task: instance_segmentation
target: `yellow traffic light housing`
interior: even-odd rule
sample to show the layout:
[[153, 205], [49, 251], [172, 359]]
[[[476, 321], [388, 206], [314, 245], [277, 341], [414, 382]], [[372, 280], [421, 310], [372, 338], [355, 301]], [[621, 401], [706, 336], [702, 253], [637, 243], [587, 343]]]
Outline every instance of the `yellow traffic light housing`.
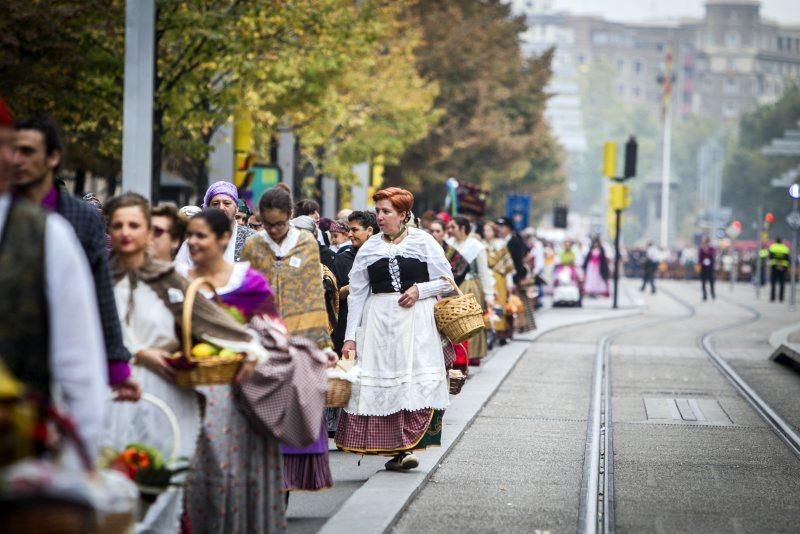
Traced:
[[602, 171], [603, 175], [609, 178], [613, 178], [616, 177], [617, 147], [616, 143], [612, 142], [605, 142], [603, 150], [603, 166]]

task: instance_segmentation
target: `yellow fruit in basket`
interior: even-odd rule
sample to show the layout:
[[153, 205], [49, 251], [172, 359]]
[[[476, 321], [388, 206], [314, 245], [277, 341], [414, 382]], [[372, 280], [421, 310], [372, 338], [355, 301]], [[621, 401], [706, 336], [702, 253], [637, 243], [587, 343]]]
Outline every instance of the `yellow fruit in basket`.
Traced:
[[199, 343], [192, 348], [192, 356], [197, 359], [206, 359], [214, 356], [219, 353], [219, 349], [213, 345], [206, 343]]
[[225, 348], [227, 349], [222, 349], [219, 353], [219, 358], [223, 360], [229, 360], [234, 359], [238, 356], [238, 352]]

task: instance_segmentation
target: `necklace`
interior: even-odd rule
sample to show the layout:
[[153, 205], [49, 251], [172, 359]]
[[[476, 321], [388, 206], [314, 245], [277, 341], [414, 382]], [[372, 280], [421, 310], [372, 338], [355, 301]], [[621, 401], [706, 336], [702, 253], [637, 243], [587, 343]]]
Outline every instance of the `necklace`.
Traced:
[[407, 229], [406, 225], [402, 223], [401, 227], [398, 232], [392, 235], [390, 235], [384, 234], [384, 238], [390, 243], [394, 243], [394, 241], [401, 237]]

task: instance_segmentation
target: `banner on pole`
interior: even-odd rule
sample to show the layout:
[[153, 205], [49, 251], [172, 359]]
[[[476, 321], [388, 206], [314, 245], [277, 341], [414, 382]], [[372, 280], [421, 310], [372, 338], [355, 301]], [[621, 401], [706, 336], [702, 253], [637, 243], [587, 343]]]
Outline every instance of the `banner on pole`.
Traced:
[[506, 205], [506, 217], [512, 221], [516, 230], [520, 231], [529, 226], [531, 203], [531, 195], [508, 195]]

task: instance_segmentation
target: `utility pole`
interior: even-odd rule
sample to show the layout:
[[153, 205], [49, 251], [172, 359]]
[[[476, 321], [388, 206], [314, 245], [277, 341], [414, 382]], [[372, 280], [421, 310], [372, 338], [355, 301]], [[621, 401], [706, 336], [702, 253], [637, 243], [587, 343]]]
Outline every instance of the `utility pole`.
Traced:
[[661, 213], [660, 228], [660, 244], [663, 249], [668, 246], [669, 232], [670, 207], [671, 143], [672, 117], [671, 109], [672, 91], [672, 85], [675, 80], [672, 64], [673, 62], [671, 48], [667, 47], [664, 59], [664, 70], [658, 80], [662, 87], [662, 99], [664, 127], [663, 132], [662, 159]]
[[[153, 197], [152, 181], [154, 71], [155, 67], [155, 0], [127, 0], [125, 8], [125, 48], [122, 171], [122, 191], [136, 191], [149, 200]], [[110, 190], [109, 197], [115, 193]]]
[[636, 175], [637, 153], [638, 146], [635, 138], [631, 136], [625, 146], [625, 156], [624, 171], [622, 176], [618, 176], [616, 170], [616, 143], [608, 142], [604, 144], [603, 165], [603, 175], [613, 180], [609, 193], [609, 209], [614, 211], [614, 246], [615, 250], [614, 263], [613, 298], [613, 308], [618, 309], [618, 292], [620, 261], [620, 242], [622, 211], [631, 205], [630, 187], [623, 183]]
[[800, 211], [797, 206], [800, 200], [800, 184], [794, 183], [789, 189], [789, 195], [792, 199], [793, 205], [793, 209], [787, 218], [787, 222], [792, 230], [792, 246], [790, 252], [790, 311], [796, 311], [796, 285], [797, 265], [798, 229], [800, 229]]
[[763, 242], [762, 236], [764, 225], [763, 207], [759, 205], [757, 215], [757, 239], [756, 258], [755, 281], [754, 279], [756, 299], [760, 299], [761, 280], [762, 272], [761, 250]]

